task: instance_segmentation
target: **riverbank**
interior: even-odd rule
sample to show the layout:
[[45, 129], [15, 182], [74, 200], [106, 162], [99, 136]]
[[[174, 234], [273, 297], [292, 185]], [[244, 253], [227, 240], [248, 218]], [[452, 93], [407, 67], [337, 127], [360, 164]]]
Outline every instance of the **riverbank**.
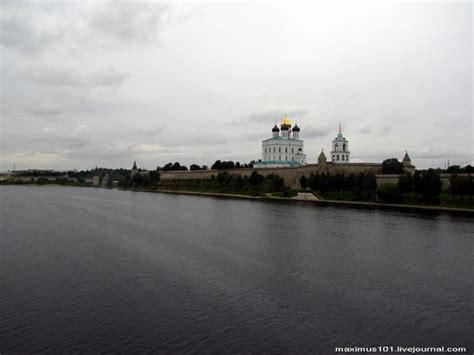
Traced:
[[302, 202], [315, 204], [325, 206], [335, 206], [360, 208], [393, 210], [427, 212], [444, 212], [469, 215], [470, 216], [474, 216], [474, 209], [453, 208], [436, 206], [425, 206], [402, 204], [388, 204], [373, 202], [351, 201], [330, 200], [314, 199], [310, 199], [298, 196], [289, 198], [281, 197], [277, 197], [269, 195], [261, 196], [253, 196], [236, 194], [201, 192], [189, 191], [167, 190], [158, 190], [134, 189], [134, 191], [161, 193], [172, 194], [215, 197], [230, 198], [234, 198], [252, 200], [280, 201], [291, 202]]
[[[442, 212], [460, 214], [474, 216], [474, 209], [445, 207], [439, 206], [430, 206], [410, 204], [389, 204], [374, 202], [354, 201], [334, 200], [328, 199], [310, 198], [306, 195], [290, 197], [283, 197], [273, 196], [270, 194], [254, 196], [242, 194], [229, 193], [207, 192], [179, 190], [137, 189], [119, 189], [126, 191], [126, 190], [133, 191], [159, 193], [210, 197], [231, 198], [251, 200], [260, 200], [284, 202], [298, 202], [310, 203], [323, 206], [333, 206], [359, 208], [394, 210], [420, 212]], [[28, 184], [0, 184], [4, 186], [23, 186], [21, 185], [29, 186], [33, 185], [38, 186], [56, 186], [98, 188], [102, 187], [83, 184], [57, 184], [49, 183], [44, 185]]]

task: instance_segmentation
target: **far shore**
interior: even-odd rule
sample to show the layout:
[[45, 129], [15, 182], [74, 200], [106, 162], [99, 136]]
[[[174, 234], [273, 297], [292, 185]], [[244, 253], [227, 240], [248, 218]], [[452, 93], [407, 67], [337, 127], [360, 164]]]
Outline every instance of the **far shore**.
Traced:
[[426, 206], [402, 204], [388, 204], [372, 202], [352, 201], [328, 200], [309, 200], [295, 197], [291, 198], [268, 196], [255, 196], [221, 193], [169, 190], [158, 190], [134, 189], [130, 191], [148, 192], [174, 194], [187, 195], [204, 196], [230, 198], [235, 198], [251, 200], [279, 201], [292, 202], [299, 202], [330, 206], [353, 207], [373, 209], [377, 208], [382, 209], [394, 210], [428, 212], [447, 212], [461, 214], [466, 214], [470, 216], [474, 216], [474, 210], [472, 209], [455, 208], [435, 206]]
[[443, 212], [466, 215], [470, 216], [474, 216], [474, 209], [456, 208], [437, 206], [428, 206], [404, 204], [388, 204], [375, 202], [353, 201], [329, 200], [325, 199], [317, 200], [294, 197], [289, 198], [272, 196], [267, 195], [253, 196], [241, 194], [206, 192], [179, 190], [163, 190], [141, 189], [131, 189], [111, 188], [87, 185], [66, 185], [50, 183], [44, 185], [28, 184], [20, 185], [10, 184], [3, 184], [3, 186], [56, 186], [97, 188], [116, 189], [124, 191], [132, 191], [158, 193], [212, 197], [231, 198], [251, 200], [277, 201], [280, 202], [307, 203], [325, 206], [334, 206], [373, 209], [380, 209], [406, 211], [421, 212]]

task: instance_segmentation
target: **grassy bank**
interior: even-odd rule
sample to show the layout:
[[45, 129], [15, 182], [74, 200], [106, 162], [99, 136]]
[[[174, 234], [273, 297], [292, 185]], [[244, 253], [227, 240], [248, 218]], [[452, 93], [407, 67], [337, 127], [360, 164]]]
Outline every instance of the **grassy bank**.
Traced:
[[[423, 201], [420, 195], [416, 193], [404, 194], [401, 201], [396, 204], [428, 207], [458, 208], [465, 209], [474, 209], [474, 199], [469, 197], [454, 197], [450, 194], [446, 192], [441, 193], [436, 201], [430, 203]], [[371, 202], [382, 203], [376, 200], [376, 194], [359, 193], [347, 192], [333, 193], [327, 192], [329, 193], [318, 193], [325, 200], [341, 201], [360, 202]]]

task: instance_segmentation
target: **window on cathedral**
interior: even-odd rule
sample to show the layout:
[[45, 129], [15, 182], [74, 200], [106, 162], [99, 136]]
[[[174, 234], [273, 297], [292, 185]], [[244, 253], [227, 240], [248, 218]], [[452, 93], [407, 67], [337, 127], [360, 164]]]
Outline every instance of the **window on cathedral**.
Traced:
[[335, 160], [335, 156], [333, 154], [332, 159], [334, 162]]
[[338, 148], [338, 143], [335, 143], [335, 150], [339, 149]]
[[337, 155], [336, 158], [337, 161], [339, 161], [339, 155]]
[[344, 142], [343, 147], [344, 152], [346, 148], [346, 144]]
[[281, 155], [279, 155], [279, 159], [281, 162]]
[[293, 149], [292, 147], [291, 152], [294, 153], [294, 148]]
[[279, 153], [281, 153], [281, 147], [278, 148]]
[[343, 161], [345, 160], [345, 156], [343, 154], [342, 157], [341, 157]]
[[285, 149], [285, 153], [289, 152], [288, 151], [286, 146]]

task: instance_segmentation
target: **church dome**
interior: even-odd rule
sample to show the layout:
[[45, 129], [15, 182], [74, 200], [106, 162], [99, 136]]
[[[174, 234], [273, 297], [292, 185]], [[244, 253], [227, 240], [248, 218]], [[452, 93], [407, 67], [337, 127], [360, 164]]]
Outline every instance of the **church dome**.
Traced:
[[272, 130], [272, 132], [279, 132], [280, 130], [276, 124], [275, 124]]
[[291, 122], [285, 113], [285, 116], [282, 121], [281, 124], [281, 126], [282, 128], [286, 126], [287, 127], [291, 127]]
[[300, 129], [296, 123], [292, 130], [294, 132], [300, 132]]

